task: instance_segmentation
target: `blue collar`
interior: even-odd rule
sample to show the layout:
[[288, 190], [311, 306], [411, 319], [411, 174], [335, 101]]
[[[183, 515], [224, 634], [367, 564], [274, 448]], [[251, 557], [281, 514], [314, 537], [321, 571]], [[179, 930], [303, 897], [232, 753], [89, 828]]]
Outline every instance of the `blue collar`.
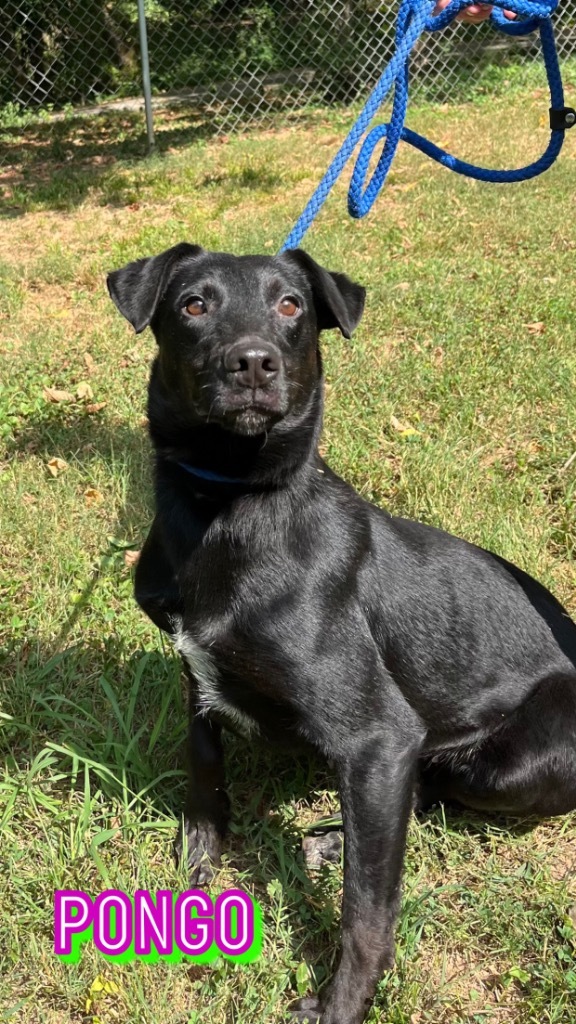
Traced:
[[178, 465], [192, 475], [200, 479], [212, 482], [231, 484], [238, 484], [247, 482], [243, 479], [226, 477], [208, 470], [197, 468], [183, 462], [177, 462]]

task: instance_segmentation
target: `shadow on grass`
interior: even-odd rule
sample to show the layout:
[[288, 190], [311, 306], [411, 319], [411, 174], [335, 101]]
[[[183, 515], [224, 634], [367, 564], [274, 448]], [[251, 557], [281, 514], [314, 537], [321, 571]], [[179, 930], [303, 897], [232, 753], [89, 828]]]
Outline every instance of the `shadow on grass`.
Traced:
[[[135, 200], [125, 189], [117, 194], [112, 181], [117, 163], [138, 165], [145, 162], [148, 150], [143, 111], [104, 110], [100, 113], [89, 115], [70, 115], [58, 120], [33, 122], [23, 127], [0, 128], [0, 216], [19, 217], [35, 204], [58, 210], [72, 210], [86, 199], [89, 193], [99, 189], [106, 204], [123, 206]], [[214, 136], [223, 127], [222, 115], [184, 103], [155, 112], [156, 158]], [[248, 112], [252, 128], [272, 123], [271, 114]], [[291, 123], [307, 119], [308, 111], [289, 116]]]
[[473, 836], [481, 842], [491, 843], [495, 833], [503, 833], [514, 836], [521, 836], [533, 831], [542, 820], [536, 817], [515, 817], [499, 814], [472, 810], [461, 805], [445, 803], [416, 813], [417, 820], [423, 823], [427, 821], [440, 826], [448, 833]]
[[[7, 128], [0, 131], [0, 215], [15, 217], [25, 213], [29, 205], [37, 203], [55, 209], [72, 209], [85, 200], [90, 191], [102, 186], [118, 161], [131, 162], [141, 161], [147, 154], [147, 142], [143, 116], [140, 112], [111, 111], [91, 116], [70, 116], [60, 120], [35, 122], [24, 127]], [[157, 134], [157, 150], [160, 155], [174, 147], [183, 146], [214, 133], [210, 124], [194, 118], [189, 112], [174, 111], [171, 117], [166, 111]]]

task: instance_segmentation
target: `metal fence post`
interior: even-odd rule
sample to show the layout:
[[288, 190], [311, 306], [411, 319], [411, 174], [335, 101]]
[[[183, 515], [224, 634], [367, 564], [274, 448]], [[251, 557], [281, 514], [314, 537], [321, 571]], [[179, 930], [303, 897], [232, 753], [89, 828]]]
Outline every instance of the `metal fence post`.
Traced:
[[155, 141], [153, 121], [152, 96], [151, 88], [149, 59], [146, 22], [144, 0], [138, 0], [138, 13], [141, 59], [142, 78], [146, 118], [147, 134], [148, 143], [147, 150], [148, 154], [152, 153], [155, 147]]

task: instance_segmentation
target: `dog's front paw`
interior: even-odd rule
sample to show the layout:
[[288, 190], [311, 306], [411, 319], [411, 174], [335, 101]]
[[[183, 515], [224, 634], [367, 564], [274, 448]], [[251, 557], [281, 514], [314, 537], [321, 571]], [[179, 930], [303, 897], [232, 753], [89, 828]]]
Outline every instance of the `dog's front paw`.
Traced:
[[184, 819], [176, 838], [174, 847], [177, 864], [186, 863], [188, 869], [190, 884], [194, 886], [203, 886], [211, 881], [221, 862], [222, 840], [214, 825], [209, 822], [197, 822]]
[[317, 1024], [321, 1019], [321, 1005], [318, 996], [309, 996], [300, 999], [291, 1007], [290, 1014], [290, 1024], [306, 1024], [307, 1021], [310, 1024]]

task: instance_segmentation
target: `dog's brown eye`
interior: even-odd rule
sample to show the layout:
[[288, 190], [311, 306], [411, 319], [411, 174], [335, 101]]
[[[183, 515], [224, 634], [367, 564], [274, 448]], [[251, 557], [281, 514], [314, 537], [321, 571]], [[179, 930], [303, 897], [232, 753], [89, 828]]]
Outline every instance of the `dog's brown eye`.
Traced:
[[194, 297], [190, 299], [185, 308], [186, 313], [191, 316], [199, 316], [206, 313], [206, 306], [203, 300], [199, 297]]
[[284, 316], [291, 317], [296, 316], [300, 309], [299, 304], [296, 299], [287, 296], [282, 298], [277, 308], [279, 313]]

